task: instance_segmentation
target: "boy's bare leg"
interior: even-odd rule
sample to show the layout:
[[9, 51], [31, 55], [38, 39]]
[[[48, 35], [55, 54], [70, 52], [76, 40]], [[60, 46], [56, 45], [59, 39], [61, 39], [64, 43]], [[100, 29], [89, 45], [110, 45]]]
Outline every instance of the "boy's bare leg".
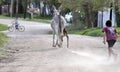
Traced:
[[108, 48], [108, 49], [109, 58], [113, 55], [115, 59], [117, 58], [117, 54], [113, 52], [115, 51], [112, 50], [112, 48]]
[[112, 49], [108, 48], [108, 53], [110, 59], [111, 56], [111, 50]]

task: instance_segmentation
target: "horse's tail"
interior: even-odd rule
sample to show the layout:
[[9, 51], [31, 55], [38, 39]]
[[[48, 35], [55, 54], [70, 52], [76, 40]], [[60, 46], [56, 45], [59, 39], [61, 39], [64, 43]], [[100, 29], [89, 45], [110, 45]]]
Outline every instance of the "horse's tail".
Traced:
[[62, 16], [58, 15], [59, 21], [59, 26], [60, 34], [62, 29], [61, 22], [61, 17]]

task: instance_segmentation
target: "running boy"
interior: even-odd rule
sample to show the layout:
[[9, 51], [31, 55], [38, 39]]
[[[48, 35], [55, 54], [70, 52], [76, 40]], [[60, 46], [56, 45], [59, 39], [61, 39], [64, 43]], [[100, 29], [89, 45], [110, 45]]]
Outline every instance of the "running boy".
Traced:
[[108, 54], [110, 58], [112, 54], [115, 58], [117, 55], [118, 54], [115, 54], [113, 50], [112, 49], [112, 48], [114, 45], [118, 37], [118, 35], [116, 29], [115, 30], [112, 26], [112, 22], [110, 20], [106, 21], [106, 27], [103, 28], [102, 32], [104, 32], [103, 43], [105, 44], [107, 41], [108, 45]]

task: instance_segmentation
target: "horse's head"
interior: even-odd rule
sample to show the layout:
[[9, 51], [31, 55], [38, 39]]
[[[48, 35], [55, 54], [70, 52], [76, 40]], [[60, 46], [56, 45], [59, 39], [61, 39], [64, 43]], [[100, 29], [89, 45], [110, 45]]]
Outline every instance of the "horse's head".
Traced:
[[60, 9], [57, 10], [55, 6], [53, 6], [53, 14], [54, 16], [59, 15], [60, 15]]
[[54, 16], [56, 15], [60, 15], [60, 12], [58, 10], [54, 10], [54, 14], [53, 12]]

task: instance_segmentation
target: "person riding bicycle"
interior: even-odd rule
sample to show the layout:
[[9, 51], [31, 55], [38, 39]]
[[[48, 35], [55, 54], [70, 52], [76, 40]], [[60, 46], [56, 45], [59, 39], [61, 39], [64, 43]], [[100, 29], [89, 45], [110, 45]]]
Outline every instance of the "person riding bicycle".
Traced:
[[18, 29], [19, 23], [18, 24], [18, 19], [16, 18], [13, 22], [15, 26], [16, 29]]
[[23, 32], [25, 29], [25, 27], [19, 24], [18, 19], [19, 18], [15, 18], [11, 23], [12, 23], [12, 25], [8, 27], [8, 29], [10, 32], [17, 31]]

